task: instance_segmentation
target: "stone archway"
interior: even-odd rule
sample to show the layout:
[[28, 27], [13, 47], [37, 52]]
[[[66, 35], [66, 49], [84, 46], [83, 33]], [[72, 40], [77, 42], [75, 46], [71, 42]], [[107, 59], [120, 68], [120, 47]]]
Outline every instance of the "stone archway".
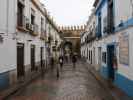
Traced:
[[69, 27], [61, 27], [59, 28], [61, 33], [63, 34], [61, 35], [65, 38], [63, 39], [67, 42], [64, 44], [68, 44], [66, 43], [71, 44], [71, 52], [76, 53], [79, 55], [80, 55], [80, 32], [81, 34], [84, 30], [84, 26], [71, 26], [73, 27], [67, 26]]
[[72, 42], [68, 41], [67, 40], [64, 44], [64, 53], [67, 54], [71, 54], [73, 50], [73, 46]]

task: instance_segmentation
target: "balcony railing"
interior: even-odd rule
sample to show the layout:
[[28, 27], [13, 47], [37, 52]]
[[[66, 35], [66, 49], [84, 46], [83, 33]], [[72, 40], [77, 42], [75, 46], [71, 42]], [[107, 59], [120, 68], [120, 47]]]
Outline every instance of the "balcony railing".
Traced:
[[88, 43], [92, 41], [96, 38], [96, 34], [94, 30], [90, 30], [92, 31], [88, 32], [88, 34], [85, 39], [85, 42]]
[[97, 38], [101, 38], [102, 34], [101, 35], [101, 30], [99, 26], [97, 26], [96, 29], [96, 36]]
[[29, 19], [25, 16], [19, 13], [17, 15], [17, 28], [21, 30], [28, 31], [30, 27], [29, 26]]
[[34, 27], [34, 32], [37, 33], [38, 33], [38, 29], [39, 29], [38, 25], [35, 24]]
[[41, 33], [40, 38], [43, 40], [47, 39], [46, 38], [46, 32], [42, 27], [41, 29]]
[[31, 35], [37, 36], [38, 34], [38, 29], [39, 29], [38, 25], [34, 24], [36, 25], [30, 24], [30, 31]]

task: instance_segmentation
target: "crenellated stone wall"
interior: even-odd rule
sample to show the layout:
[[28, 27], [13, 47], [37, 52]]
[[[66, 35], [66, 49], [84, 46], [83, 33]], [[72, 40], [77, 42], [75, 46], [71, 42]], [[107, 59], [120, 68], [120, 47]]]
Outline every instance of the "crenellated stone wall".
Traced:
[[76, 25], [78, 26], [74, 25], [76, 26], [60, 26], [58, 29], [63, 33], [63, 37], [64, 37], [66, 42], [68, 42], [72, 43], [72, 52], [76, 52], [76, 53], [80, 54], [80, 37], [81, 31], [82, 33], [85, 29], [85, 25], [80, 25], [82, 26]]

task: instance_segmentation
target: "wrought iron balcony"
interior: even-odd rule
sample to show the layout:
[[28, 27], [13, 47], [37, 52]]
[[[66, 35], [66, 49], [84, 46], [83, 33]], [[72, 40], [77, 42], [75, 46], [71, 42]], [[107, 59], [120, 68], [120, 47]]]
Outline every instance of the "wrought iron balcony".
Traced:
[[41, 32], [40, 39], [45, 40], [46, 40], [46, 31], [42, 28], [41, 27]]
[[31, 35], [37, 36], [38, 34], [38, 30], [39, 28], [37, 24], [33, 25], [34, 24], [30, 24], [30, 31]]
[[24, 31], [28, 31], [29, 29], [29, 19], [25, 16], [20, 13], [17, 13], [17, 28], [20, 30]]
[[86, 38], [85, 41], [86, 39], [86, 43], [88, 43], [92, 41], [96, 38], [95, 31], [93, 30], [89, 31], [91, 32], [87, 32], [89, 33]]
[[96, 29], [96, 36], [97, 38], [101, 38], [102, 37], [101, 30], [99, 26], [97, 26]]

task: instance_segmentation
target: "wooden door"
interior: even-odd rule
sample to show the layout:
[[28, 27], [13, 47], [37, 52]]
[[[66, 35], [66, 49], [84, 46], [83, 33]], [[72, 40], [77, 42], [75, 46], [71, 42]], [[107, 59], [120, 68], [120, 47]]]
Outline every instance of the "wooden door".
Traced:
[[115, 78], [115, 69], [113, 67], [113, 62], [114, 52], [115, 48], [114, 45], [109, 45], [107, 48], [107, 58], [108, 72], [108, 78], [114, 80]]
[[35, 45], [31, 45], [31, 71], [34, 71], [35, 69]]
[[98, 47], [98, 63], [99, 69], [100, 69], [102, 61], [102, 57], [101, 54], [102, 50], [101, 52], [101, 47]]
[[17, 76], [18, 78], [23, 77], [25, 73], [24, 62], [24, 44], [20, 43], [18, 43], [17, 46]]
[[43, 64], [44, 60], [44, 47], [41, 47], [40, 50], [40, 56], [41, 64], [41, 68], [45, 67], [44, 66], [44, 62]]

